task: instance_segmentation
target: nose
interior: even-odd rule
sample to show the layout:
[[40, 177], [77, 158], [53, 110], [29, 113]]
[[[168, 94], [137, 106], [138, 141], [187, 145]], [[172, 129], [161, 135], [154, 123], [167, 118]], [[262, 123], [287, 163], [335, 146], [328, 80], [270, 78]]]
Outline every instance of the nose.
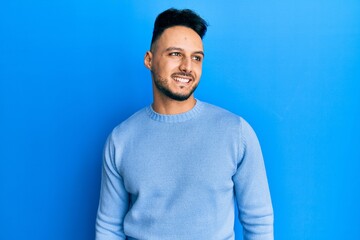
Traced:
[[179, 67], [181, 71], [187, 73], [191, 73], [192, 69], [192, 64], [191, 59], [190, 59], [186, 57], [184, 57], [181, 62], [180, 66]]

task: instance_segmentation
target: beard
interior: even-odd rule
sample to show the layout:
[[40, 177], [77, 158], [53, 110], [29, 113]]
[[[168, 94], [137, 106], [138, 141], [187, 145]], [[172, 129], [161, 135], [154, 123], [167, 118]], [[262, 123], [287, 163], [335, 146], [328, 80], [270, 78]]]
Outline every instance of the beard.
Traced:
[[[188, 99], [194, 92], [196, 89], [198, 85], [198, 84], [193, 85], [191, 89], [186, 93], [178, 93], [171, 90], [168, 83], [168, 80], [165, 79], [160, 76], [153, 73], [153, 78], [155, 85], [156, 88], [162, 93], [166, 96], [174, 100], [179, 101], [184, 101]], [[178, 75], [185, 75], [180, 73]]]

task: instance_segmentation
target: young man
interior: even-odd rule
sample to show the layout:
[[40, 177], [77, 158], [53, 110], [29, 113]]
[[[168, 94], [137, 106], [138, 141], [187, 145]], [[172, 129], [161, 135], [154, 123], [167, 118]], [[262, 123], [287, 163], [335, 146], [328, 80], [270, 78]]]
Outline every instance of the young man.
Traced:
[[151, 49], [145, 55], [144, 64], [151, 71], [153, 87], [153, 104], [139, 111], [115, 128], [109, 137], [105, 146], [100, 200], [96, 224], [96, 240], [135, 239], [163, 240], [172, 239], [222, 240], [234, 239], [234, 198], [238, 207], [245, 240], [273, 240], [273, 212], [261, 150], [256, 136], [249, 124], [241, 118], [225, 110], [195, 99], [193, 94], [200, 80], [204, 55], [202, 39], [207, 29], [207, 23], [195, 13], [190, 10], [169, 9], [159, 15], [155, 21]]

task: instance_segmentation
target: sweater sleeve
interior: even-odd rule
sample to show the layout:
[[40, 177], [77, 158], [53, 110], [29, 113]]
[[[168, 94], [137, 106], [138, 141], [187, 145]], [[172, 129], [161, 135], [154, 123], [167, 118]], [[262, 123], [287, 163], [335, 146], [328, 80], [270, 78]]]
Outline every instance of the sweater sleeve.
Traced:
[[239, 219], [243, 227], [243, 232], [244, 240], [273, 240], [273, 212], [269, 189], [265, 169], [262, 153], [258, 140], [255, 133], [249, 124], [245, 120], [241, 119], [241, 141], [239, 161], [237, 167], [237, 171], [233, 177], [235, 194], [239, 212]]
[[119, 173], [115, 161], [115, 149], [113, 140], [110, 135], [107, 141], [104, 150], [102, 171], [102, 175], [100, 197], [96, 221], [96, 240], [120, 240], [126, 239], [123, 226], [124, 218], [128, 210], [129, 204], [129, 196], [125, 189], [122, 177]]

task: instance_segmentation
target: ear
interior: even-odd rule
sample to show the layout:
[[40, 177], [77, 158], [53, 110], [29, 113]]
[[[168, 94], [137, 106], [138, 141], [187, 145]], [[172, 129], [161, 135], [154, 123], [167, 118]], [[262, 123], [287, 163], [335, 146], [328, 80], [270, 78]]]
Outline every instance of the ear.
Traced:
[[149, 51], [147, 51], [144, 57], [144, 64], [146, 67], [146, 69], [147, 67], [150, 71], [152, 67], [152, 58], [153, 56], [151, 52]]

